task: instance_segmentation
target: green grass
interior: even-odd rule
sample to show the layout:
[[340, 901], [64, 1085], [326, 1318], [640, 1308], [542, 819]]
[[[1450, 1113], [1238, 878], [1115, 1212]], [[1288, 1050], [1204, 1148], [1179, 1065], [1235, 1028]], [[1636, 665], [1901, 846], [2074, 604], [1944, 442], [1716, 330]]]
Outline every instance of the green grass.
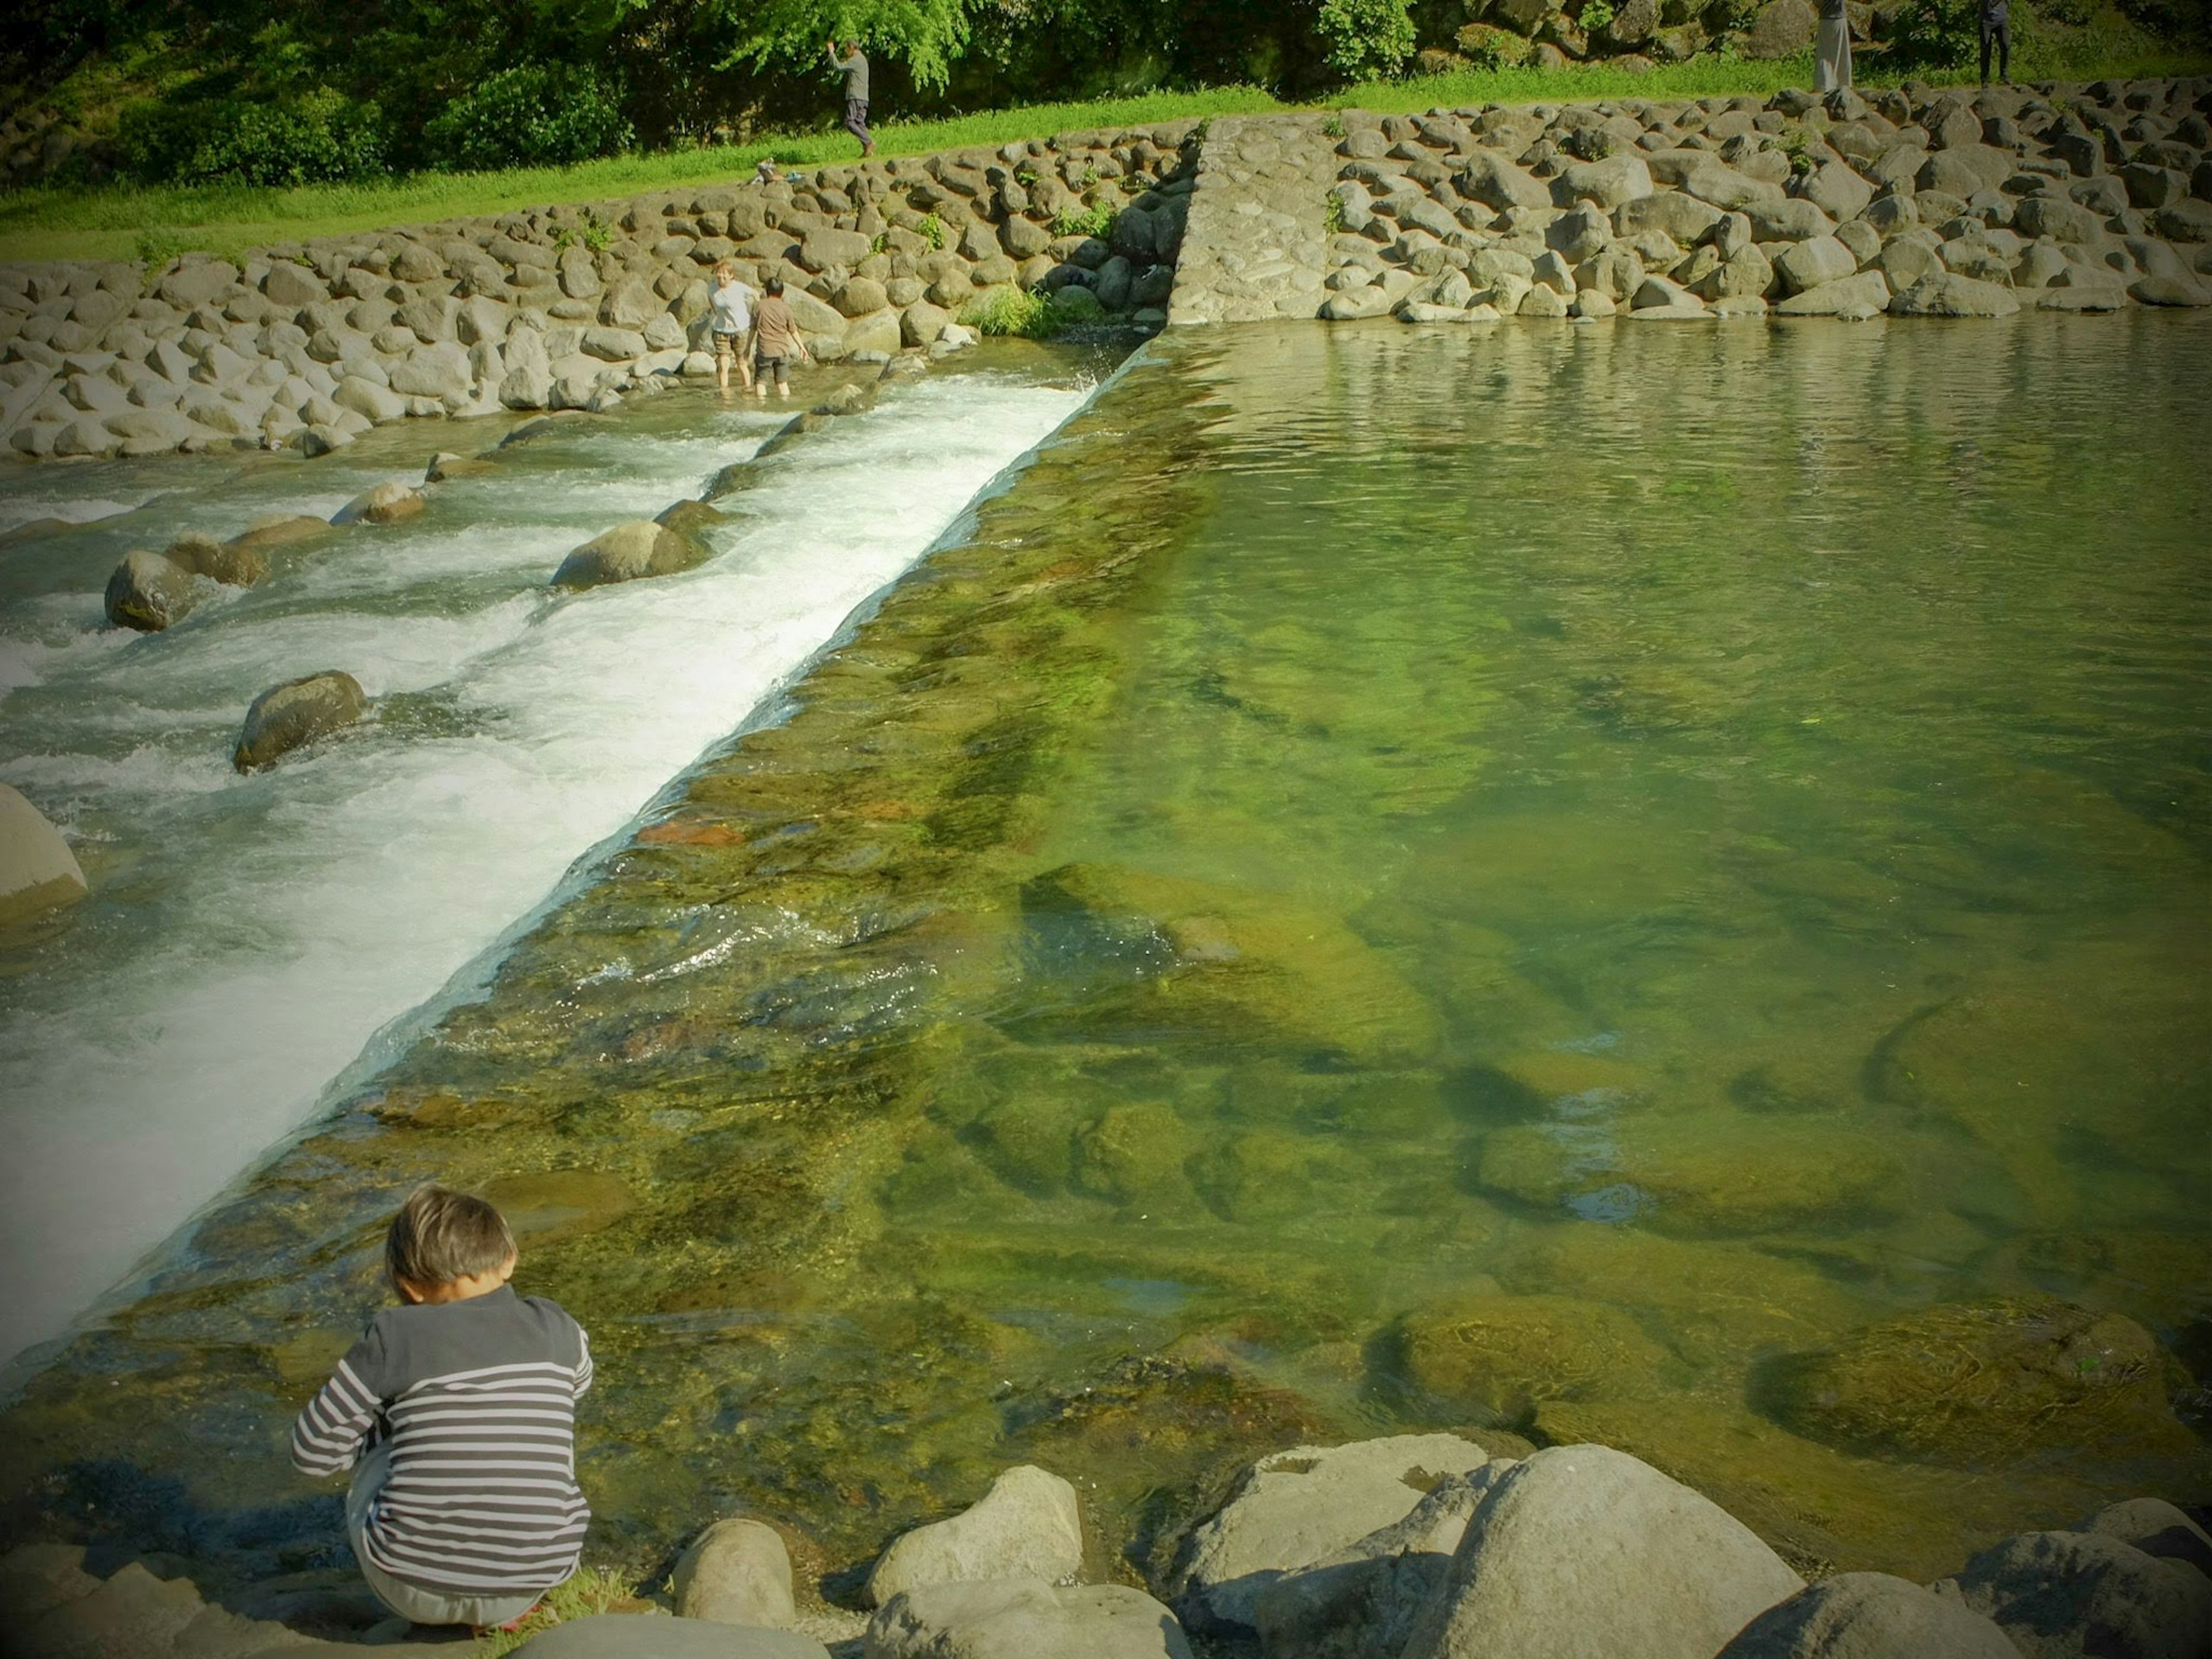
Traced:
[[[31, 189], [0, 195], [0, 258], [161, 258], [191, 249], [234, 257], [259, 246], [460, 217], [687, 188], [749, 176], [761, 155], [796, 168], [853, 160], [855, 146], [844, 133], [816, 132], [775, 137], [755, 143], [618, 157], [571, 167], [467, 174], [430, 173], [356, 185]], [[1755, 94], [1809, 85], [1809, 58], [1760, 63], [1715, 56], [1637, 75], [1602, 64], [1560, 70], [1504, 69], [1376, 82], [1348, 89], [1333, 103], [1395, 112], [1456, 106], [1629, 97], [1679, 98]], [[877, 129], [880, 153], [895, 156], [1047, 137], [1054, 133], [1291, 107], [1255, 88], [1230, 87], [1082, 102], [1034, 105], [943, 120], [884, 123]], [[2091, 28], [2024, 40], [2014, 53], [2015, 76], [2025, 80], [2170, 76], [2203, 71], [2208, 59], [2161, 50], [2133, 31]], [[1877, 86], [1901, 79], [1869, 53], [1859, 63], [1861, 85]], [[1921, 76], [1938, 83], [1972, 78], [1955, 73]]]
[[550, 1592], [517, 1632], [484, 1636], [471, 1647], [456, 1651], [465, 1659], [497, 1659], [515, 1650], [533, 1637], [564, 1621], [614, 1611], [630, 1602], [636, 1590], [630, 1583], [607, 1568], [585, 1568]]

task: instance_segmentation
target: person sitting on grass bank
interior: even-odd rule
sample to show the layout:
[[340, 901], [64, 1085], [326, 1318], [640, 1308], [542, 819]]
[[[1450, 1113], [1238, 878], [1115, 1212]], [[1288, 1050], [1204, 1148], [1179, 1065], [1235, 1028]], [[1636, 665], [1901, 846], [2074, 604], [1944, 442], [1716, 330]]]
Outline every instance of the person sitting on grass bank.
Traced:
[[582, 1328], [553, 1301], [516, 1296], [509, 1283], [519, 1257], [512, 1233], [496, 1209], [483, 1199], [426, 1184], [410, 1195], [389, 1226], [385, 1265], [401, 1305], [380, 1310], [295, 1425], [290, 1454], [296, 1469], [319, 1478], [354, 1470], [345, 1509], [349, 1540], [369, 1588], [391, 1612], [422, 1626], [471, 1626], [479, 1632], [519, 1626], [545, 1594], [575, 1573], [590, 1512], [574, 1475], [574, 1407], [592, 1383], [593, 1365]]
[[765, 380], [773, 375], [779, 398], [789, 398], [789, 369], [793, 361], [808, 361], [811, 356], [800, 333], [796, 317], [784, 296], [785, 286], [780, 276], [772, 276], [765, 283], [765, 293], [754, 314], [754, 338], [757, 355], [751, 389], [756, 397], [765, 396]]
[[873, 155], [875, 147], [867, 125], [870, 91], [869, 63], [856, 40], [844, 42], [845, 57], [839, 58], [837, 43], [833, 40], [825, 43], [830, 67], [844, 74], [844, 127], [860, 141], [862, 160]]
[[738, 279], [738, 268], [733, 261], [723, 260], [714, 267], [715, 288], [710, 297], [711, 326], [719, 392], [726, 398], [730, 393], [730, 371], [734, 362], [747, 391], [753, 389], [750, 333], [752, 326], [751, 307], [757, 296], [753, 289]]

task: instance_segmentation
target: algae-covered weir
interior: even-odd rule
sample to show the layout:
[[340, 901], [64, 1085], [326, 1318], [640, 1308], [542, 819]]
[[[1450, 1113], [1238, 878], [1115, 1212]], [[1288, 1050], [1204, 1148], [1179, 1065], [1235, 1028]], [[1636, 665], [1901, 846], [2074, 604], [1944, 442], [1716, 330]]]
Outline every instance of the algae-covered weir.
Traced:
[[2212, 332], [2192, 317], [2138, 314], [1786, 331], [1227, 328], [1157, 340], [803, 679], [787, 713], [708, 755], [436, 1021], [188, 1231], [144, 1284], [23, 1386], [3, 1426], [15, 1532], [119, 1536], [236, 1583], [343, 1561], [337, 1505], [286, 1472], [283, 1428], [380, 1292], [377, 1238], [395, 1194], [429, 1176], [489, 1193], [524, 1231], [524, 1279], [590, 1327], [603, 1380], [581, 1430], [597, 1556], [651, 1572], [708, 1517], [748, 1509], [799, 1528], [835, 1575], [1025, 1461], [1083, 1485], [1096, 1571], [1152, 1577], [1222, 1472], [1268, 1447], [1445, 1425], [1629, 1449], [1718, 1499], [1798, 1565], [1940, 1575], [1989, 1540], [2136, 1494], [2202, 1498], [2212, 1291], [2208, 1219], [2205, 702], [2212, 483], [2201, 463]]

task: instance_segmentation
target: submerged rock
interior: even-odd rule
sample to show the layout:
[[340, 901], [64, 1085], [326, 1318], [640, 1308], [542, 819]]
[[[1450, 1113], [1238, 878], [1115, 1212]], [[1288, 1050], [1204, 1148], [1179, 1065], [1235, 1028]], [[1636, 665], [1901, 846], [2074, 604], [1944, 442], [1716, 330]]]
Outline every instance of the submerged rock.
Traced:
[[1393, 1437], [1331, 1448], [1302, 1446], [1262, 1457], [1247, 1469], [1232, 1497], [1218, 1513], [1192, 1531], [1172, 1583], [1178, 1606], [1195, 1628], [1255, 1627], [1259, 1597], [1285, 1574], [1333, 1556], [1379, 1529], [1402, 1522], [1440, 1479], [1485, 1468], [1492, 1459], [1487, 1449], [1455, 1435], [1433, 1434]]
[[306, 541], [326, 533], [331, 526], [327, 520], [305, 515], [273, 513], [258, 516], [229, 544], [234, 547], [259, 550]]
[[1796, 1431], [1828, 1440], [1944, 1461], [1995, 1462], [2050, 1446], [2180, 1446], [2188, 1439], [2166, 1403], [2164, 1355], [2148, 1331], [2122, 1315], [2100, 1313], [2047, 1297], [2020, 1297], [1941, 1305], [1867, 1328], [1828, 1352], [1788, 1359], [1774, 1366], [1769, 1391], [1776, 1414]]
[[2212, 1581], [2189, 1566], [2153, 1557], [2116, 1538], [2093, 1534], [2042, 1531], [2007, 1539], [1974, 1556], [1959, 1575], [1933, 1588], [1997, 1624], [2027, 1659], [2202, 1659], [2212, 1648]]
[[767, 1524], [746, 1517], [718, 1521], [688, 1547], [673, 1569], [672, 1587], [679, 1616], [730, 1625], [782, 1629], [789, 1627], [796, 1616], [790, 1562], [782, 1538]]
[[1747, 1528], [1706, 1499], [1630, 1455], [1593, 1445], [1539, 1450], [1504, 1474], [1484, 1498], [1460, 1544], [1445, 1591], [1423, 1612], [1402, 1659], [1583, 1659], [1595, 1654], [1635, 1655], [1639, 1659], [1710, 1659], [1755, 1615], [1803, 1588], [1803, 1580]]
[[328, 733], [358, 722], [366, 714], [368, 702], [358, 683], [349, 674], [331, 670], [283, 684], [261, 693], [251, 706], [233, 757], [234, 768], [243, 774], [267, 765], [282, 756]]
[[362, 522], [381, 525], [398, 522], [422, 513], [426, 501], [419, 491], [393, 481], [377, 485], [345, 505], [331, 520], [332, 524], [343, 525]]
[[881, 1607], [904, 1591], [933, 1585], [1012, 1578], [1053, 1582], [1073, 1577], [1083, 1565], [1083, 1541], [1077, 1494], [1068, 1481], [1034, 1466], [1018, 1466], [1000, 1474], [982, 1498], [960, 1515], [915, 1528], [896, 1540], [878, 1561], [866, 1583], [869, 1604]]
[[1756, 1617], [1722, 1650], [1718, 1659], [2016, 1659], [2019, 1650], [1996, 1624], [1962, 1605], [1901, 1578], [1881, 1573], [1852, 1571], [1820, 1581]]
[[672, 503], [656, 516], [654, 522], [678, 533], [704, 544], [703, 538], [706, 532], [727, 521], [728, 516], [703, 501], [687, 499]]
[[1407, 1316], [1401, 1330], [1407, 1382], [1421, 1393], [1510, 1427], [1525, 1427], [1547, 1401], [1648, 1393], [1669, 1359], [1626, 1312], [1610, 1305], [1558, 1296], [1502, 1294], [1467, 1298]]
[[691, 537], [649, 520], [637, 520], [620, 525], [568, 553], [552, 580], [555, 586], [581, 588], [674, 574], [696, 567], [711, 556], [711, 550]]
[[879, 1611], [868, 1626], [864, 1650], [866, 1659], [1190, 1659], [1191, 1649], [1170, 1610], [1135, 1588], [1121, 1585], [1054, 1587], [1023, 1578], [919, 1587], [900, 1593]]
[[257, 546], [241, 540], [226, 543], [202, 532], [186, 532], [173, 541], [165, 555], [173, 565], [223, 585], [240, 587], [254, 586], [267, 576], [270, 566]]
[[0, 783], [0, 921], [11, 921], [76, 902], [89, 890], [81, 868], [60, 832], [18, 791]]
[[147, 550], [131, 550], [110, 577], [104, 597], [105, 613], [111, 623], [143, 632], [162, 631], [189, 614], [199, 603], [191, 573], [163, 555]]

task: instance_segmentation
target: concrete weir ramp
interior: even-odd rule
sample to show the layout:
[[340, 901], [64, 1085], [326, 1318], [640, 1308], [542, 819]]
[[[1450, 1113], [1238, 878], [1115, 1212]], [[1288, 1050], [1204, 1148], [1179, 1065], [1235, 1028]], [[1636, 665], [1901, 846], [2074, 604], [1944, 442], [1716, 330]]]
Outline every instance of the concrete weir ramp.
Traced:
[[1327, 267], [1327, 199], [1340, 165], [1324, 115], [1278, 116], [1218, 117], [1211, 123], [1202, 145], [1182, 252], [1169, 306], [1170, 325], [1315, 317], [1322, 302]]

